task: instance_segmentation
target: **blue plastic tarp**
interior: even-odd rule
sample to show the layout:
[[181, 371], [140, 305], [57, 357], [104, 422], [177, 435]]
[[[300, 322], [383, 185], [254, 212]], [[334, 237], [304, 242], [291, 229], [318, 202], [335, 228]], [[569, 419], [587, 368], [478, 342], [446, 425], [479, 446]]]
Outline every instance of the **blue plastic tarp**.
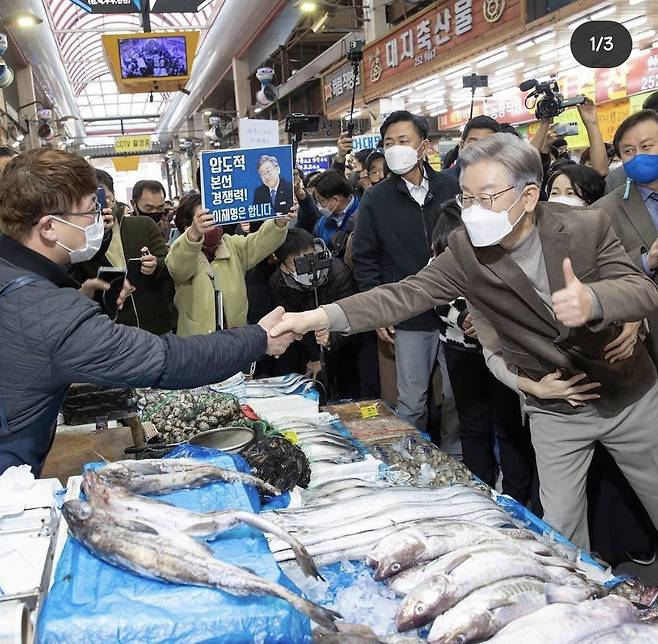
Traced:
[[[237, 643], [248, 642], [276, 643], [311, 642], [309, 619], [283, 600], [271, 597], [237, 597], [219, 590], [172, 584], [144, 578], [103, 562], [69, 536], [57, 566], [54, 583], [39, 618], [36, 641], [45, 644], [68, 642], [198, 642]], [[263, 577], [295, 589], [294, 585], [281, 573], [261, 533], [245, 526], [234, 529], [209, 544], [218, 559], [253, 570]], [[197, 511], [209, 511], [233, 508], [251, 511], [254, 504], [258, 506], [257, 495], [240, 484], [218, 483], [194, 490], [181, 490], [157, 498], [178, 506]], [[171, 456], [193, 456], [206, 459], [220, 467], [236, 469], [234, 457], [212, 450], [185, 447], [176, 450]]]

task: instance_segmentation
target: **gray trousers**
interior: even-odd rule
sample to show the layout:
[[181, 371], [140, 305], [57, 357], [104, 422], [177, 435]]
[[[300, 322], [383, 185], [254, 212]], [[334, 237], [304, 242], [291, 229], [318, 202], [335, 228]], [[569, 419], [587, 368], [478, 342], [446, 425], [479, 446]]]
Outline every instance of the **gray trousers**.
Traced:
[[397, 408], [399, 415], [422, 431], [427, 431], [427, 405], [429, 390], [432, 385], [432, 375], [438, 359], [442, 375], [443, 396], [441, 437], [447, 443], [446, 448], [458, 442], [459, 428], [455, 405], [443, 353], [440, 349], [440, 339], [438, 331], [409, 331], [396, 329], [395, 340], [395, 353], [398, 395]]
[[540, 495], [546, 522], [582, 548], [589, 549], [589, 537], [587, 521], [586, 479], [594, 448], [594, 442], [598, 440], [607, 448], [643, 504], [654, 525], [658, 527], [658, 383], [640, 399], [613, 418], [602, 418], [592, 408], [574, 415], [568, 415], [528, 408], [532, 441], [536, 454], [540, 483]]

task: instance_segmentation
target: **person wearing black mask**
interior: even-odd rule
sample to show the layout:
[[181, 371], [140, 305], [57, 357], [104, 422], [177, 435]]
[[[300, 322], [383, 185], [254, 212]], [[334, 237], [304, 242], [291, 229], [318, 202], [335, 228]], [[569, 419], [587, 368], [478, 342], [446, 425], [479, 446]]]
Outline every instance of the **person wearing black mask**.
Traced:
[[[320, 378], [323, 382], [328, 379], [332, 391], [340, 398], [359, 398], [358, 372], [356, 358], [360, 344], [360, 336], [346, 337], [339, 334], [324, 332], [311, 333], [305, 335], [301, 341], [293, 344], [276, 363], [278, 373], [306, 372], [316, 378], [320, 376], [321, 367], [319, 343], [325, 347], [327, 374]], [[281, 265], [270, 278], [270, 285], [273, 307], [283, 306], [286, 311], [299, 312], [315, 309], [316, 302], [310, 275], [301, 275], [296, 272], [295, 259], [323, 249], [323, 243], [302, 228], [289, 229], [287, 238], [275, 254]], [[317, 289], [319, 302], [328, 304], [346, 296], [356, 293], [356, 286], [348, 267], [339, 258], [332, 258], [330, 268], [322, 271]]]
[[164, 187], [159, 181], [151, 180], [140, 180], [133, 186], [131, 202], [135, 215], [139, 215], [149, 217], [157, 224], [164, 239], [168, 241], [171, 227], [171, 223], [166, 215], [166, 195]]
[[[135, 216], [126, 217], [122, 208], [113, 208], [114, 223], [108, 248], [105, 243], [98, 254], [89, 261], [75, 265], [78, 281], [96, 277], [98, 268], [102, 266], [127, 267], [130, 260], [139, 260], [141, 265], [138, 281], [134, 286], [136, 290], [127, 300], [116, 321], [122, 324], [139, 327], [157, 335], [169, 333], [175, 326], [174, 294], [175, 288], [165, 263], [168, 249], [157, 223], [164, 214], [165, 191], [158, 181], [141, 181], [134, 185], [132, 205], [135, 210]], [[112, 178], [107, 172], [96, 170], [98, 183], [113, 191]]]

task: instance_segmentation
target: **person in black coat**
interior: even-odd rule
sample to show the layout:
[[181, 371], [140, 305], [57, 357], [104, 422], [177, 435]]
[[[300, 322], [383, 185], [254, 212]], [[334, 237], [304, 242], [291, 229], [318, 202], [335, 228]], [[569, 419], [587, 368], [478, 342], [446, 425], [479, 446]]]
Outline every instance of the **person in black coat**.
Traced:
[[262, 185], [255, 189], [253, 205], [270, 204], [275, 212], [280, 213], [285, 213], [289, 212], [293, 204], [293, 185], [279, 174], [281, 173], [279, 163], [275, 156], [264, 155], [260, 157], [257, 166], [257, 170], [262, 181]]
[[[293, 344], [277, 362], [279, 373], [305, 372], [318, 377], [322, 367], [320, 359], [320, 342], [325, 348], [327, 372], [326, 377], [330, 385], [329, 389], [339, 398], [358, 397], [359, 393], [356, 358], [360, 341], [359, 336], [347, 337], [337, 333], [319, 332], [306, 334], [300, 342]], [[289, 229], [287, 240], [274, 254], [281, 263], [270, 279], [270, 286], [273, 306], [283, 306], [287, 312], [300, 312], [314, 309], [316, 305], [315, 294], [308, 275], [297, 275], [295, 268], [295, 259], [318, 251], [318, 244], [311, 234], [300, 228]], [[350, 271], [343, 261], [332, 257], [330, 268], [322, 272], [317, 292], [319, 304], [329, 304], [347, 296], [355, 294], [357, 290]]]

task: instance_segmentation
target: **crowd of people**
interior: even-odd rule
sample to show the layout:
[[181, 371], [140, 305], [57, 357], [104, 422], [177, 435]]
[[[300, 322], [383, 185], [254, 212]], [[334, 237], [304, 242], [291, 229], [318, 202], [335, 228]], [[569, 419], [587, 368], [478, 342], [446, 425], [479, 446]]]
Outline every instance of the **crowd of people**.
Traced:
[[[203, 207], [199, 190], [169, 201], [161, 183], [144, 179], [134, 184], [130, 205], [117, 201], [112, 176], [75, 155], [47, 147], [19, 154], [9, 147], [0, 150], [0, 363], [13, 366], [0, 373], [0, 469], [28, 462], [38, 474], [53, 440], [59, 407], [71, 382], [180, 388], [216, 382], [240, 370], [265, 375], [304, 372], [316, 379], [325, 399], [381, 397], [385, 378], [394, 379], [398, 414], [445, 447], [457, 436], [462, 460], [479, 478], [531, 507], [578, 546], [597, 549], [611, 559], [650, 563], [655, 557], [658, 493], [656, 482], [658, 399], [655, 364], [658, 356], [658, 91], [620, 125], [610, 145], [602, 139], [593, 102], [578, 106], [591, 145], [576, 158], [546, 119], [528, 142], [512, 126], [481, 115], [470, 120], [437, 172], [428, 161], [432, 148], [427, 121], [407, 111], [392, 112], [381, 125], [379, 147], [352, 153], [352, 138], [341, 134], [331, 169], [306, 175], [294, 170], [294, 203], [287, 214], [263, 222], [218, 226]], [[131, 267], [137, 268], [123, 285], [114, 320], [101, 307], [108, 284], [98, 277], [103, 267]], [[384, 353], [394, 351], [395, 374], [386, 374]], [[629, 520], [615, 532], [612, 509]], [[304, 260], [324, 262], [318, 270], [301, 270]], [[106, 208], [95, 200], [98, 185], [105, 189]], [[263, 194], [277, 202], [275, 189]]]

